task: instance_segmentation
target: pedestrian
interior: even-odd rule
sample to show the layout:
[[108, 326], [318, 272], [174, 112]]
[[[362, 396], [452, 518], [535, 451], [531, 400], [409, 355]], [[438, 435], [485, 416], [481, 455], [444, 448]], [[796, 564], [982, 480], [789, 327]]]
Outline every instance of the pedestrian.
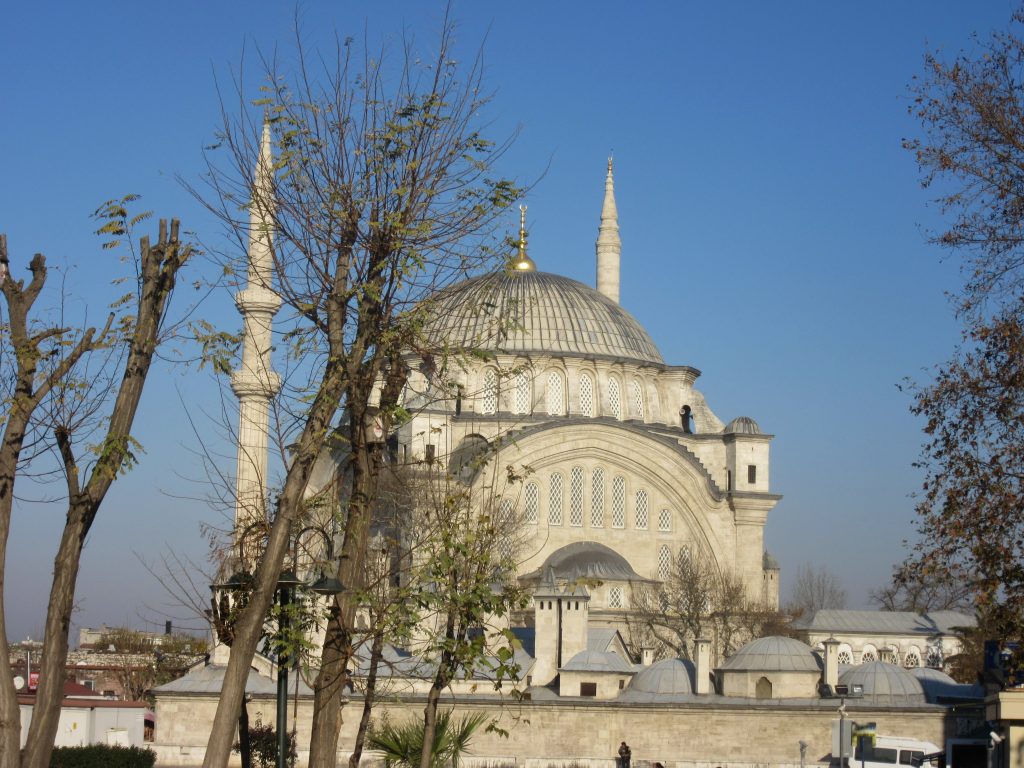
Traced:
[[630, 768], [631, 758], [631, 750], [624, 740], [622, 741], [618, 750], [619, 762], [619, 768]]

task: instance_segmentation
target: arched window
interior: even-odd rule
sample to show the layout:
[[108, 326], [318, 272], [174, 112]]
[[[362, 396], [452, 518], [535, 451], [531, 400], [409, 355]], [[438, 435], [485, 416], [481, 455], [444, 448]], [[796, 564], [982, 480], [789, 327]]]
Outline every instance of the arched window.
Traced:
[[919, 650], [916, 646], [911, 646], [904, 655], [903, 666], [908, 669], [917, 668], [921, 666], [921, 654]]
[[548, 375], [546, 389], [546, 405], [548, 415], [556, 416], [565, 415], [565, 392], [564, 381], [561, 374], [555, 371], [551, 371]]
[[521, 371], [515, 375], [514, 382], [514, 413], [519, 414], [529, 414], [531, 409], [531, 392], [530, 379], [528, 375], [525, 371]]
[[582, 527], [583, 523], [583, 469], [580, 467], [572, 467], [570, 475], [570, 525], [576, 527]]
[[636, 491], [635, 500], [635, 528], [645, 530], [648, 528], [648, 495], [645, 489], [640, 489]]
[[484, 373], [483, 378], [483, 383], [481, 395], [481, 414], [492, 414], [496, 413], [498, 405], [498, 381], [496, 371], [491, 368], [487, 368]]
[[539, 489], [536, 483], [530, 482], [526, 484], [524, 491], [525, 511], [524, 517], [527, 523], [536, 523], [538, 519], [539, 497]]
[[598, 467], [593, 470], [592, 477], [591, 504], [591, 527], [599, 528], [604, 526], [604, 473], [602, 467]]
[[621, 587], [615, 586], [608, 589], [608, 608], [623, 608], [623, 592]]
[[612, 416], [619, 420], [623, 420], [622, 405], [618, 380], [611, 376], [608, 381], [608, 402], [609, 410]]
[[626, 487], [625, 480], [622, 476], [618, 476], [613, 479], [612, 498], [612, 528], [624, 528], [625, 524], [625, 509]]
[[671, 572], [672, 562], [672, 557], [670, 548], [666, 545], [661, 545], [659, 549], [658, 558], [658, 578], [662, 581], [667, 580]]
[[549, 495], [549, 524], [554, 525], [562, 525], [563, 482], [562, 475], [558, 473], [553, 473], [550, 478]]
[[593, 379], [588, 372], [580, 375], [579, 386], [579, 410], [581, 415], [585, 417], [594, 417], [594, 390]]
[[876, 649], [870, 645], [864, 646], [861, 656], [861, 663], [865, 664], [877, 661]]
[[658, 521], [658, 530], [661, 532], [670, 532], [672, 529], [672, 512], [668, 509], [663, 509], [659, 512]]
[[513, 552], [513, 545], [512, 528], [514, 516], [514, 505], [512, 500], [508, 499], [502, 499], [499, 506], [498, 527], [498, 551], [501, 559], [506, 561], [511, 559]]
[[632, 383], [632, 391], [634, 410], [638, 419], [643, 420], [645, 412], [644, 407], [644, 400], [642, 387], [639, 381], [635, 380]]
[[852, 654], [850, 650], [846, 649], [841, 649], [837, 655], [837, 660], [838, 664], [843, 665], [850, 665], [853, 663], [852, 658]]
[[927, 658], [927, 666], [932, 668], [939, 669], [943, 669], [943, 656], [941, 648], [937, 646], [929, 647]]

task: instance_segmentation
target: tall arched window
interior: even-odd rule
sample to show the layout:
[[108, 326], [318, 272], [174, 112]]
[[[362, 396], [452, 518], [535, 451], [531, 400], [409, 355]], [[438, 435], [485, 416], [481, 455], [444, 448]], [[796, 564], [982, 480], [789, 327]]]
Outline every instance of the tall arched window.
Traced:
[[638, 419], [643, 420], [645, 417], [644, 400], [642, 387], [639, 381], [635, 380], [631, 384], [634, 410]]
[[562, 525], [563, 482], [561, 474], [557, 473], [553, 473], [550, 478], [549, 495], [549, 524], [554, 525]]
[[672, 557], [670, 548], [666, 545], [661, 545], [659, 549], [658, 558], [658, 578], [662, 581], [667, 580], [670, 574], [672, 565]]
[[496, 371], [488, 367], [483, 374], [483, 383], [481, 395], [481, 414], [492, 414], [496, 413], [498, 405], [498, 381]]
[[620, 388], [617, 378], [611, 377], [608, 380], [608, 403], [610, 412], [613, 417], [619, 420], [623, 420], [622, 404]]
[[645, 490], [641, 489], [636, 491], [635, 500], [635, 528], [645, 530], [648, 528], [648, 495]]
[[596, 528], [603, 527], [604, 521], [604, 473], [602, 467], [598, 467], [593, 470], [592, 477], [591, 506], [591, 526]]
[[672, 529], [672, 515], [671, 511], [667, 509], [664, 509], [659, 512], [658, 525], [658, 530], [661, 532], [670, 532]]
[[502, 499], [499, 506], [498, 547], [498, 551], [501, 559], [506, 561], [512, 558], [513, 551], [513, 546], [512, 527], [514, 516], [514, 502], [510, 499]]
[[565, 415], [565, 390], [563, 377], [559, 372], [551, 371], [548, 375], [546, 389], [546, 406], [548, 415], [556, 416]]
[[576, 527], [582, 527], [583, 523], [583, 469], [580, 467], [572, 467], [570, 475], [570, 525]]
[[624, 528], [625, 524], [625, 505], [626, 489], [625, 480], [622, 476], [618, 476], [613, 479], [612, 498], [612, 528]]
[[517, 414], [529, 414], [531, 405], [530, 380], [528, 375], [525, 371], [521, 371], [515, 375], [514, 382], [514, 412]]
[[538, 519], [539, 499], [539, 489], [536, 483], [530, 482], [526, 484], [524, 491], [524, 516], [527, 523], [536, 523]]
[[580, 375], [579, 386], [579, 410], [581, 415], [585, 417], [594, 417], [594, 390], [593, 379], [588, 372]]

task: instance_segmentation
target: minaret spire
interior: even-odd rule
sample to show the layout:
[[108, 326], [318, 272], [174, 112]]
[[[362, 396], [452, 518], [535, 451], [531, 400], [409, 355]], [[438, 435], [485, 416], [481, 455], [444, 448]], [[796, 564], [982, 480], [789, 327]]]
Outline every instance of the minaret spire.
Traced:
[[598, 237], [596, 243], [597, 273], [597, 290], [615, 302], [619, 302], [621, 244], [617, 219], [617, 210], [614, 195], [613, 160], [609, 156], [605, 186], [605, 191]]
[[282, 301], [273, 290], [274, 174], [270, 122], [265, 118], [252, 189], [246, 287], [236, 295], [235, 302], [243, 320], [242, 360], [231, 380], [232, 389], [239, 400], [239, 419], [235, 514], [235, 536], [240, 537], [251, 523], [267, 520], [266, 499], [268, 457], [269, 403], [280, 388], [280, 378], [272, 369], [271, 359], [272, 337], [272, 320]]

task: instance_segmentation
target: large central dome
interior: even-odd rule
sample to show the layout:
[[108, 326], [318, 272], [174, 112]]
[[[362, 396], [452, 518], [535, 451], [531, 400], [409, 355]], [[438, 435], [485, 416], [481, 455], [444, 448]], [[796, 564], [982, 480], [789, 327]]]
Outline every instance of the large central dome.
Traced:
[[543, 272], [519, 271], [495, 273], [461, 282], [436, 296], [436, 318], [428, 329], [429, 337], [457, 348], [513, 353], [563, 354], [615, 358], [637, 361], [663, 363], [662, 358], [652, 339], [638, 322], [619, 305], [594, 289], [566, 277]]

